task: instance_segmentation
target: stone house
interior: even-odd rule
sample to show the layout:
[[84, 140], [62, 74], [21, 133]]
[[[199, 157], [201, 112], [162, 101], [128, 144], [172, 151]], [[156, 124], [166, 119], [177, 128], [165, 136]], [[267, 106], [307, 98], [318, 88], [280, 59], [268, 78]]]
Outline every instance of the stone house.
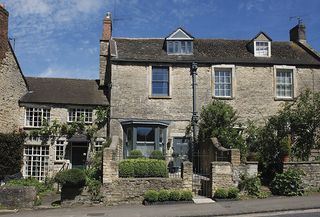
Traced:
[[[22, 72], [13, 50], [10, 45], [8, 38], [8, 18], [9, 14], [3, 6], [0, 6], [0, 84], [0, 132], [5, 133], [22, 130], [29, 134], [33, 131], [41, 129], [45, 123], [52, 125], [54, 121], [61, 123], [72, 123], [83, 118], [86, 125], [91, 125], [96, 119], [96, 112], [99, 106], [105, 107], [108, 106], [108, 101], [104, 93], [104, 89], [99, 87], [99, 81], [95, 80], [68, 79], [62, 78], [47, 78], [25, 77]], [[65, 136], [52, 136], [48, 139], [44, 140], [38, 137], [28, 137], [25, 142], [24, 153], [24, 163], [21, 170], [24, 177], [33, 177], [43, 181], [46, 176], [51, 176], [62, 168], [71, 167], [85, 167], [90, 153], [94, 150], [100, 150], [107, 137], [107, 131], [106, 126], [104, 126], [96, 132], [94, 137], [89, 141], [86, 135], [76, 134], [69, 138]]]
[[294, 100], [301, 90], [308, 88], [314, 91], [320, 91], [320, 57], [308, 44], [306, 40], [305, 27], [301, 22], [289, 31], [290, 41], [274, 41], [265, 32], [260, 32], [252, 38], [247, 40], [206, 39], [196, 38], [182, 28], [178, 28], [166, 37], [162, 38], [120, 38], [112, 37], [112, 24], [111, 14], [107, 14], [104, 20], [102, 40], [100, 42], [100, 85], [106, 87], [111, 108], [110, 119], [110, 135], [122, 138], [120, 146], [121, 158], [126, 158], [130, 150], [139, 149], [147, 156], [154, 150], [161, 150], [169, 159], [174, 151], [185, 156], [190, 139], [186, 134], [186, 129], [190, 124], [192, 116], [192, 79], [190, 75], [191, 66], [193, 62], [197, 63], [197, 108], [201, 107], [214, 99], [223, 100], [231, 105], [238, 111], [241, 121], [252, 120], [262, 124], [265, 118], [276, 113], [281, 103]]

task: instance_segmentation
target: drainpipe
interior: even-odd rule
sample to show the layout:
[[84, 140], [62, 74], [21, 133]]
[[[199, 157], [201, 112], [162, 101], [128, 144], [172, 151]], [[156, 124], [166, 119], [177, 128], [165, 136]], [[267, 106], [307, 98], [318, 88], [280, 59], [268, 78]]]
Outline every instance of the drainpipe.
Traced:
[[198, 118], [196, 103], [196, 90], [197, 82], [196, 84], [197, 69], [198, 67], [196, 62], [193, 62], [191, 66], [191, 71], [190, 75], [192, 76], [192, 87], [193, 93], [192, 91], [193, 99], [193, 107], [191, 123], [193, 133], [192, 150], [192, 154], [194, 154], [194, 147], [195, 147], [197, 143], [197, 139], [198, 127], [197, 125], [199, 116]]

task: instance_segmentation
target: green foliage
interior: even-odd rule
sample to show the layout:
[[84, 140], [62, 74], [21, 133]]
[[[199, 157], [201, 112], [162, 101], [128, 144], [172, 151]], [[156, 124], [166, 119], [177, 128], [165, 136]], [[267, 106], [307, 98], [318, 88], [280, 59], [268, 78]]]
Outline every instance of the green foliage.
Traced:
[[98, 128], [102, 128], [103, 127], [107, 124], [109, 115], [110, 109], [109, 107], [98, 106], [96, 111], [95, 113], [96, 117], [96, 121]]
[[228, 148], [238, 148], [240, 151], [242, 160], [245, 160], [247, 147], [246, 149], [244, 140], [241, 134], [237, 128], [236, 130], [237, 122], [237, 118], [236, 111], [232, 108], [233, 107], [222, 101], [214, 100], [206, 106], [202, 108], [200, 115], [199, 128], [199, 134], [198, 141], [204, 142], [208, 139], [213, 138], [211, 137], [216, 137], [223, 147]]
[[33, 178], [29, 178], [27, 179], [21, 179], [11, 180], [6, 183], [6, 186], [31, 186], [35, 187], [38, 194], [39, 194], [54, 190], [53, 189], [53, 183], [49, 180], [48, 180], [44, 182], [39, 182], [37, 179]]
[[148, 190], [144, 195], [144, 199], [149, 202], [156, 202], [158, 201], [159, 193], [157, 191], [153, 190]]
[[159, 201], [168, 201], [170, 197], [170, 192], [169, 190], [165, 190], [163, 189], [158, 192], [158, 197]]
[[86, 184], [88, 187], [88, 192], [89, 192], [91, 196], [91, 200], [92, 200], [96, 201], [101, 199], [100, 190], [102, 183], [101, 185], [101, 181], [94, 179], [91, 179], [87, 180]]
[[277, 174], [270, 184], [270, 187], [272, 194], [276, 195], [291, 196], [298, 196], [303, 195], [304, 189], [303, 189], [301, 176], [303, 175], [303, 172], [299, 170], [294, 169], [290, 169], [285, 172], [281, 174]]
[[84, 171], [80, 169], [74, 168], [75, 169], [70, 169], [62, 171], [56, 174], [55, 179], [56, 182], [60, 184], [64, 187], [65, 186], [83, 187], [86, 183], [86, 175]]
[[26, 135], [25, 133], [18, 133], [14, 132], [12, 133], [4, 134], [0, 133], [0, 180], [4, 178], [4, 176], [8, 175], [12, 175], [17, 173], [20, 172], [21, 164], [22, 166], [23, 152], [23, 146]]
[[152, 151], [149, 158], [152, 159], [165, 160], [165, 158], [163, 154], [160, 150], [156, 150]]
[[146, 159], [131, 159], [125, 160], [120, 162], [119, 167], [119, 176], [124, 178], [129, 177], [134, 177], [138, 178], [147, 177], [168, 177], [167, 165], [165, 161], [161, 160], [151, 159], [144, 158]]
[[179, 201], [181, 198], [181, 192], [178, 190], [174, 190], [170, 191], [170, 193], [169, 200], [174, 201]]
[[228, 196], [226, 196], [230, 199], [234, 199], [238, 198], [239, 193], [239, 189], [234, 187], [232, 187], [228, 189]]
[[131, 150], [129, 153], [128, 159], [133, 159], [144, 158], [144, 156], [140, 150]]
[[246, 192], [248, 195], [256, 197], [259, 197], [261, 192], [261, 181], [259, 177], [260, 176], [252, 176], [242, 175], [240, 176], [241, 180], [238, 187], [239, 187], [240, 190]]
[[180, 200], [185, 201], [191, 201], [193, 197], [192, 191], [186, 190], [182, 190], [181, 192], [181, 196]]
[[224, 199], [228, 197], [228, 193], [227, 189], [223, 188], [218, 188], [215, 190], [214, 197], [220, 199]]

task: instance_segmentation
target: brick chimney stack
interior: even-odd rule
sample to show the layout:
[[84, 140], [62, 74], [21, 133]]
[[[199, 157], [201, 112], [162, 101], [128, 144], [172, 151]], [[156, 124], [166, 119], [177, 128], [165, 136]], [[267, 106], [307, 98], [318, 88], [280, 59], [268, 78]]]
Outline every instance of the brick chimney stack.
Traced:
[[103, 27], [102, 40], [110, 40], [112, 35], [112, 25], [111, 12], [107, 12], [107, 13], [103, 21]]
[[290, 41], [304, 43], [306, 43], [306, 35], [305, 28], [306, 28], [304, 24], [300, 22], [297, 25], [290, 30]]
[[6, 50], [7, 52], [8, 44], [8, 20], [9, 14], [8, 12], [5, 8], [3, 4], [0, 4], [0, 60], [2, 60], [5, 56]]

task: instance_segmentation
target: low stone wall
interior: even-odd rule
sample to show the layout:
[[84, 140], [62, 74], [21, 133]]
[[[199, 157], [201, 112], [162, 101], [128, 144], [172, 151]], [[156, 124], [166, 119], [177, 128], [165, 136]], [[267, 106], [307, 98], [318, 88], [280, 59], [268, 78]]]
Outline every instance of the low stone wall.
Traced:
[[36, 192], [37, 194], [35, 187], [25, 187], [21, 186], [17, 187], [11, 187], [3, 186], [1, 187], [0, 188], [0, 205], [5, 207], [12, 208], [29, 208], [33, 207], [34, 203], [34, 201], [36, 198]]
[[183, 180], [180, 178], [120, 178], [115, 180], [111, 183], [107, 183], [103, 185], [102, 189], [102, 193], [104, 197], [104, 203], [109, 205], [124, 204], [141, 204], [143, 200], [143, 196], [146, 191], [150, 189], [156, 190], [165, 189], [183, 189]]
[[320, 161], [314, 161], [312, 162], [288, 162], [284, 163], [283, 168], [284, 171], [286, 171], [290, 168], [294, 168], [301, 169], [303, 172], [304, 170], [305, 175], [302, 177], [305, 189], [319, 189], [320, 187]]
[[258, 163], [256, 162], [248, 162], [245, 164], [241, 164], [238, 162], [241, 162], [237, 160], [238, 163], [233, 164], [234, 163], [228, 162], [212, 162], [211, 165], [212, 169], [211, 170], [211, 178], [210, 176], [211, 184], [211, 195], [209, 196], [214, 196], [214, 192], [215, 192], [217, 188], [227, 188], [234, 187], [238, 186], [240, 179], [241, 174], [246, 174], [249, 176], [256, 176], [258, 173]]

